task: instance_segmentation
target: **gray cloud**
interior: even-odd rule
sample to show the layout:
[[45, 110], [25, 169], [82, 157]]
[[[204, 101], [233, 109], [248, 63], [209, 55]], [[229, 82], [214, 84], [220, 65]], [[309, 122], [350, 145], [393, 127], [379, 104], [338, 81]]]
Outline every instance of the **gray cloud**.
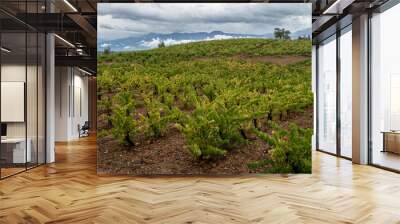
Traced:
[[108, 40], [132, 36], [142, 35], [151, 32], [163, 33], [178, 32], [209, 32], [215, 30], [220, 30], [226, 32], [256, 34], [262, 34], [270, 32], [276, 27], [284, 27], [292, 31], [300, 30], [311, 27], [311, 4], [299, 4], [293, 3], [287, 4], [245, 3], [232, 4], [232, 3], [179, 4], [151, 3], [100, 3], [98, 6], [98, 28], [100, 39], [104, 39]]

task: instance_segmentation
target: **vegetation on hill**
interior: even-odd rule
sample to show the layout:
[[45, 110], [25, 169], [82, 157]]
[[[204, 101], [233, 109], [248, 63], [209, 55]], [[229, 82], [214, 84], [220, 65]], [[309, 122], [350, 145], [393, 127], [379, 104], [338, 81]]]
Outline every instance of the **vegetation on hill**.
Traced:
[[287, 127], [281, 127], [279, 123], [305, 111], [313, 102], [311, 90], [311, 61], [307, 60], [291, 64], [281, 65], [260, 61], [242, 59], [263, 56], [278, 56], [297, 55], [310, 56], [311, 45], [310, 40], [235, 39], [233, 40], [207, 41], [164, 47], [147, 51], [100, 54], [98, 60], [98, 105], [100, 137], [109, 136], [119, 140], [120, 144], [134, 150], [139, 141], [160, 139], [174, 129], [179, 131], [184, 137], [188, 149], [194, 158], [212, 163], [228, 157], [231, 151], [253, 143], [255, 138], [263, 140], [269, 145], [270, 149], [266, 157], [247, 165], [251, 168], [261, 169], [267, 172], [311, 173], [311, 131], [292, 124]]
[[100, 54], [99, 59], [102, 60], [98, 63], [110, 62], [121, 63], [141, 63], [150, 64], [162, 62], [172, 62], [180, 60], [187, 60], [198, 57], [228, 57], [238, 55], [256, 56], [285, 55], [302, 55], [311, 56], [311, 40], [288, 40], [266, 39], [234, 39], [211, 41], [203, 41], [169, 46], [150, 50], [133, 52], [119, 52], [108, 55], [104, 54]]

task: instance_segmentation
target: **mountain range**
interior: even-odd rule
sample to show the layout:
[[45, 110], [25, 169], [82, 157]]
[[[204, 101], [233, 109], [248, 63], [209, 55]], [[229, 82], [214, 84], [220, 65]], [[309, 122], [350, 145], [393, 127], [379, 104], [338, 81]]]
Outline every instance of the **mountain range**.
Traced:
[[[106, 41], [107, 40], [98, 39], [98, 51], [104, 51], [107, 47], [113, 51], [130, 51], [145, 50], [155, 48], [157, 48], [159, 43], [164, 42], [166, 46], [171, 45], [198, 41], [215, 40], [223, 39], [246, 38], [274, 38], [274, 33], [268, 33], [260, 35], [253, 34], [249, 34], [227, 33], [220, 31], [214, 31], [210, 32], [176, 33], [163, 34], [161, 33], [149, 33], [145, 35], [136, 37], [129, 37], [125, 38]], [[290, 35], [292, 39], [296, 39], [301, 36], [311, 36], [311, 29], [304, 29], [295, 32]]]

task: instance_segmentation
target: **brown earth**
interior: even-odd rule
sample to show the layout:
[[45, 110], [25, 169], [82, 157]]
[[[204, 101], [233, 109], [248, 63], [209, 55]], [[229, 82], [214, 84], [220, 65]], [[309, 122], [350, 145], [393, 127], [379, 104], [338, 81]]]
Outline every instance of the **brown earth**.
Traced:
[[[282, 55], [262, 56], [255, 56], [243, 54], [239, 54], [234, 56], [228, 57], [237, 60], [244, 60], [252, 62], [264, 62], [282, 65], [286, 65], [295, 63], [311, 59], [311, 56], [303, 55]], [[197, 57], [193, 59], [196, 60], [208, 60], [211, 58], [209, 57]]]
[[[196, 160], [192, 156], [187, 148], [184, 137], [177, 130], [172, 128], [166, 136], [152, 141], [139, 141], [143, 143], [131, 148], [125, 147], [121, 147], [118, 142], [110, 137], [105, 137], [98, 140], [99, 149], [98, 152], [98, 173], [117, 174], [144, 175], [233, 175], [237, 175], [262, 172], [262, 170], [249, 170], [246, 164], [264, 159], [268, 150], [268, 145], [263, 141], [256, 138], [252, 140], [246, 145], [233, 149], [223, 158], [213, 162]], [[313, 107], [307, 109], [304, 113], [294, 114], [286, 120], [279, 122], [284, 128], [289, 122], [293, 122], [304, 128], [311, 128], [313, 119]]]
[[246, 60], [254, 62], [267, 62], [275, 64], [285, 65], [287, 64], [291, 64], [307, 60], [311, 59], [310, 58], [310, 56], [298, 55], [293, 55], [273, 56], [253, 56], [245, 55], [241, 54], [243, 55], [238, 55], [233, 57], [233, 58], [242, 60]]

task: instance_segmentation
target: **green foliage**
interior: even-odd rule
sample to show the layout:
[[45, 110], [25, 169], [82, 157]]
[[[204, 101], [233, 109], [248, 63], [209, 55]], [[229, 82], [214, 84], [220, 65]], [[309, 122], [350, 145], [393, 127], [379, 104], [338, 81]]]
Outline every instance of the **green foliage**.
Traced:
[[111, 130], [114, 137], [119, 140], [121, 144], [132, 146], [134, 146], [133, 139], [138, 130], [137, 123], [133, 116], [134, 110], [134, 104], [133, 97], [131, 93], [127, 91], [121, 91], [113, 97], [113, 106], [114, 104], [113, 113], [111, 119], [113, 126]]
[[165, 47], [165, 43], [163, 41], [159, 43], [158, 46], [160, 48], [164, 48]]
[[311, 40], [296, 40], [274, 39], [255, 39], [247, 38], [245, 39], [236, 39], [212, 41], [207, 41], [176, 45], [144, 51], [132, 52], [118, 52], [107, 54], [98, 54], [98, 60], [100, 63], [105, 62], [128, 63], [150, 64], [153, 65], [162, 62], [186, 61], [193, 58], [206, 57], [213, 57], [218, 58], [232, 56], [240, 54], [244, 55], [255, 56], [280, 55], [311, 55]]
[[187, 84], [184, 88], [184, 93], [179, 95], [180, 100], [183, 102], [184, 108], [189, 109], [191, 109], [195, 107], [196, 103], [198, 103], [198, 97], [196, 92], [192, 86], [188, 85]]
[[97, 108], [100, 113], [101, 113], [105, 112], [103, 113], [109, 114], [111, 112], [112, 108], [112, 103], [110, 99], [108, 98], [103, 98], [105, 99], [98, 100], [97, 104]]
[[[269, 152], [269, 158], [263, 162], [269, 165], [265, 172], [276, 173], [311, 173], [311, 143], [312, 129], [303, 129], [294, 124], [290, 124], [288, 130], [284, 129], [273, 123], [271, 124], [273, 130], [271, 135], [268, 134], [255, 129], [254, 130], [258, 137], [259, 137], [268, 143], [272, 148]], [[248, 167], [256, 167], [260, 164], [253, 164]]]
[[132, 145], [136, 135], [143, 134], [148, 138], [157, 138], [166, 135], [169, 130], [175, 126], [183, 133], [189, 149], [193, 156], [200, 159], [212, 160], [225, 156], [230, 150], [249, 142], [246, 135], [252, 128], [257, 128], [266, 120], [284, 120], [292, 113], [302, 112], [314, 102], [311, 90], [311, 60], [287, 65], [280, 65], [259, 61], [242, 60], [238, 55], [253, 56], [280, 55], [310, 55], [311, 44], [310, 40], [277, 40], [255, 39], [238, 39], [234, 40], [208, 41], [164, 47], [146, 51], [100, 54], [98, 62], [99, 116], [110, 120], [111, 125], [106, 126], [115, 138], [120, 140], [121, 144]]
[[104, 54], [110, 54], [111, 52], [111, 48], [109, 46], [104, 49]]
[[225, 155], [232, 145], [237, 144], [242, 144], [246, 142], [242, 135], [240, 134], [240, 130], [243, 119], [240, 114], [237, 107], [231, 107], [229, 108], [218, 102], [208, 103], [198, 104], [196, 109], [193, 111], [192, 115], [188, 117], [187, 122], [183, 125], [179, 126], [181, 131], [183, 132], [188, 143], [193, 156], [204, 159], [214, 159]]
[[291, 33], [290, 31], [283, 28], [275, 28], [274, 31], [274, 35], [276, 39], [278, 39], [289, 40], [290, 38], [290, 33]]
[[254, 170], [254, 169], [263, 168], [268, 165], [269, 165], [269, 160], [265, 159], [264, 160], [256, 161], [248, 163], [247, 166], [248, 168]]
[[156, 138], [164, 136], [167, 131], [168, 124], [174, 121], [178, 120], [179, 115], [178, 115], [176, 110], [172, 111], [168, 111], [163, 105], [158, 102], [153, 100], [154, 101], [146, 100], [145, 104], [147, 111], [146, 116], [142, 115], [141, 117], [141, 121], [144, 127], [145, 134], [149, 137]]
[[115, 85], [115, 83], [112, 76], [105, 74], [103, 75], [102, 75], [97, 78], [98, 90], [97, 92], [102, 95], [106, 93], [108, 93], [112, 92], [112, 89]]
[[111, 100], [107, 97], [104, 97], [104, 98], [97, 101], [97, 109], [99, 113], [99, 114], [98, 118], [101, 120], [106, 122], [107, 129], [112, 127], [111, 117], [112, 111], [112, 104]]
[[105, 137], [109, 135], [110, 134], [109, 131], [110, 130], [104, 129], [100, 130], [99, 130], [96, 135], [98, 139], [99, 138], [100, 139]]

